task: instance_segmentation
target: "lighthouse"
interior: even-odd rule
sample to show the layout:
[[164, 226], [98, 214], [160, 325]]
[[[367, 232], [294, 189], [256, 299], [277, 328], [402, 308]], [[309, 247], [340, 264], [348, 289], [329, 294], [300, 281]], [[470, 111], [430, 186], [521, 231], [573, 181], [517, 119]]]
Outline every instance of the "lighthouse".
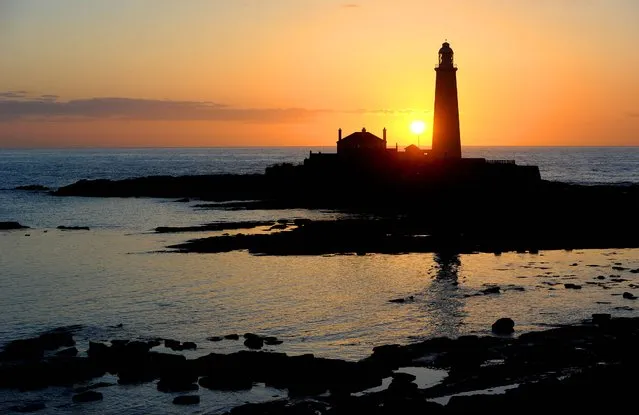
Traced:
[[446, 159], [453, 160], [461, 158], [461, 148], [459, 118], [457, 87], [456, 76], [457, 68], [454, 63], [454, 53], [448, 42], [444, 42], [438, 53], [439, 57], [439, 65], [435, 68], [436, 74], [436, 81], [433, 128], [432, 147], [430, 154], [437, 159]]

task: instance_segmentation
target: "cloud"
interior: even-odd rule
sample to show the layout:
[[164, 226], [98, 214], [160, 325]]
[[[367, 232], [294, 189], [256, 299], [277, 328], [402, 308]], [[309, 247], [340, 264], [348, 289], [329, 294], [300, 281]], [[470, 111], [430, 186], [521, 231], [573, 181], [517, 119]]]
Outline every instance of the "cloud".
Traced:
[[3, 91], [5, 92], [0, 92], [0, 99], [22, 99], [27, 97], [28, 95], [28, 91]]
[[37, 121], [47, 120], [68, 121], [91, 119], [155, 120], [192, 121], [198, 120], [221, 121], [260, 122], [292, 122], [299, 121], [312, 117], [317, 111], [295, 108], [236, 108], [212, 102], [157, 100], [126, 98], [95, 98], [64, 101], [58, 101], [58, 95], [41, 95], [35, 98], [23, 99], [1, 99], [5, 98], [15, 98], [0, 95], [0, 121], [28, 120]]
[[290, 123], [306, 121], [321, 114], [337, 113], [393, 115], [415, 112], [408, 109], [393, 110], [389, 109], [373, 109], [339, 110], [292, 108], [240, 108], [207, 101], [183, 101], [106, 97], [60, 101], [57, 95], [45, 94], [32, 96], [23, 91], [0, 92], [0, 122], [17, 121], [69, 121], [105, 119], [160, 121], [223, 121], [269, 123]]

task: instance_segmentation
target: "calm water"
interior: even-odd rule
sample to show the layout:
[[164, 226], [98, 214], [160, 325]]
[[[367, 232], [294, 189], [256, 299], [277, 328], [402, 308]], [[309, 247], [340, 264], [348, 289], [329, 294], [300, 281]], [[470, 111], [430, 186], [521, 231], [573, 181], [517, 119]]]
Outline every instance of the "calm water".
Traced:
[[[0, 190], [0, 221], [16, 220], [33, 228], [26, 231], [0, 232], [0, 343], [62, 325], [81, 324], [77, 337], [83, 350], [90, 339], [170, 337], [199, 344], [195, 356], [213, 351], [229, 352], [242, 349], [241, 342], [208, 343], [206, 336], [250, 332], [277, 336], [285, 341], [273, 350], [358, 360], [369, 354], [374, 345], [415, 341], [437, 335], [486, 334], [497, 317], [512, 316], [520, 331], [540, 329], [548, 325], [578, 322], [595, 312], [608, 312], [614, 315], [637, 315], [634, 303], [619, 296], [624, 290], [638, 293], [639, 275], [611, 267], [639, 268], [639, 250], [544, 251], [537, 255], [508, 253], [500, 256], [481, 254], [444, 258], [430, 254], [308, 257], [263, 257], [241, 252], [207, 255], [160, 253], [168, 244], [215, 233], [159, 235], [150, 232], [155, 226], [199, 224], [216, 221], [293, 218], [334, 218], [339, 213], [298, 210], [268, 211], [221, 211], [193, 209], [193, 205], [154, 199], [55, 198], [44, 193], [9, 190], [18, 185], [37, 183], [55, 187], [83, 178], [117, 178], [158, 174], [202, 174], [222, 172], [255, 172], [274, 162], [300, 162], [310, 149], [252, 149], [0, 151]], [[465, 155], [515, 159], [521, 164], [539, 164], [543, 178], [583, 183], [639, 183], [639, 148], [532, 148], [472, 148]], [[0, 390], [0, 414], [12, 403], [33, 399], [45, 399], [50, 413], [216, 413], [243, 402], [266, 400], [286, 392], [259, 387], [244, 393], [215, 393], [201, 390], [202, 404], [196, 409], [175, 409], [171, 404], [172, 396], [156, 392], [154, 384], [138, 387], [114, 387], [103, 390], [105, 402], [79, 408], [70, 404], [70, 390], [52, 389], [32, 395]], [[55, 229], [59, 225], [90, 225], [91, 231], [66, 232]], [[501, 295], [474, 295], [491, 284], [501, 285]], [[391, 298], [414, 296], [414, 302], [403, 304], [388, 303]], [[608, 289], [590, 283], [599, 275], [605, 275]], [[565, 281], [583, 285], [583, 290], [566, 290]], [[619, 275], [623, 280], [609, 282], [610, 275]]]

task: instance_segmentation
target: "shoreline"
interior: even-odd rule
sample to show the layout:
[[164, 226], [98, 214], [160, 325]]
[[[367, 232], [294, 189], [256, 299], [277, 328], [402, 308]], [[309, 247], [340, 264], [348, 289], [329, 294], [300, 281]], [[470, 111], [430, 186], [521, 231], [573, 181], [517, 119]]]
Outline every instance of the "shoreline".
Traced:
[[[613, 318], [608, 314], [597, 314], [581, 324], [559, 327], [537, 332], [518, 333], [487, 336], [468, 335], [452, 339], [440, 337], [406, 345], [390, 345], [375, 347], [370, 356], [355, 362], [304, 355], [294, 356], [274, 352], [242, 351], [225, 355], [214, 353], [195, 359], [164, 352], [170, 348], [177, 351], [197, 347], [194, 343], [169, 340], [136, 341], [113, 340], [109, 343], [91, 342], [85, 354], [78, 355], [73, 338], [73, 328], [52, 330], [34, 338], [9, 342], [0, 356], [0, 389], [36, 390], [53, 386], [62, 386], [74, 391], [73, 402], [77, 405], [92, 405], [84, 400], [102, 400], [104, 395], [116, 393], [117, 386], [94, 382], [108, 372], [118, 376], [118, 385], [135, 385], [155, 382], [159, 393], [167, 393], [171, 396], [198, 396], [200, 388], [217, 391], [232, 390], [249, 390], [259, 383], [287, 392], [286, 397], [261, 404], [249, 404], [230, 409], [229, 414], [304, 413], [310, 405], [319, 414], [362, 413], [409, 413], [426, 408], [437, 413], [464, 413], [469, 409], [502, 413], [512, 410], [512, 405], [527, 405], [553, 397], [553, 405], [586, 408], [593, 403], [607, 407], [622, 407], [633, 399], [628, 392], [634, 385], [623, 380], [639, 367], [635, 351], [639, 343], [639, 318]], [[435, 376], [426, 387], [420, 388], [415, 373]], [[247, 333], [243, 340], [249, 349], [259, 336]], [[595, 396], [583, 395], [576, 401], [574, 395], [586, 390], [598, 391]], [[506, 387], [505, 393], [490, 395], [487, 389]], [[436, 401], [450, 396], [446, 406]], [[40, 402], [40, 409], [46, 408], [46, 402]]]

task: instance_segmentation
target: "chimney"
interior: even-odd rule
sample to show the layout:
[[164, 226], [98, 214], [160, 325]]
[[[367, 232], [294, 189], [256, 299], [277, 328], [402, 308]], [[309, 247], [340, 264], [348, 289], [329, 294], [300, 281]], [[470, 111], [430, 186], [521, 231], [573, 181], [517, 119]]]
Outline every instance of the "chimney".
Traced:
[[343, 129], [339, 128], [338, 133], [338, 141], [341, 141], [342, 137], [342, 130]]
[[387, 131], [385, 127], [383, 130], [383, 141], [386, 142], [387, 140]]

